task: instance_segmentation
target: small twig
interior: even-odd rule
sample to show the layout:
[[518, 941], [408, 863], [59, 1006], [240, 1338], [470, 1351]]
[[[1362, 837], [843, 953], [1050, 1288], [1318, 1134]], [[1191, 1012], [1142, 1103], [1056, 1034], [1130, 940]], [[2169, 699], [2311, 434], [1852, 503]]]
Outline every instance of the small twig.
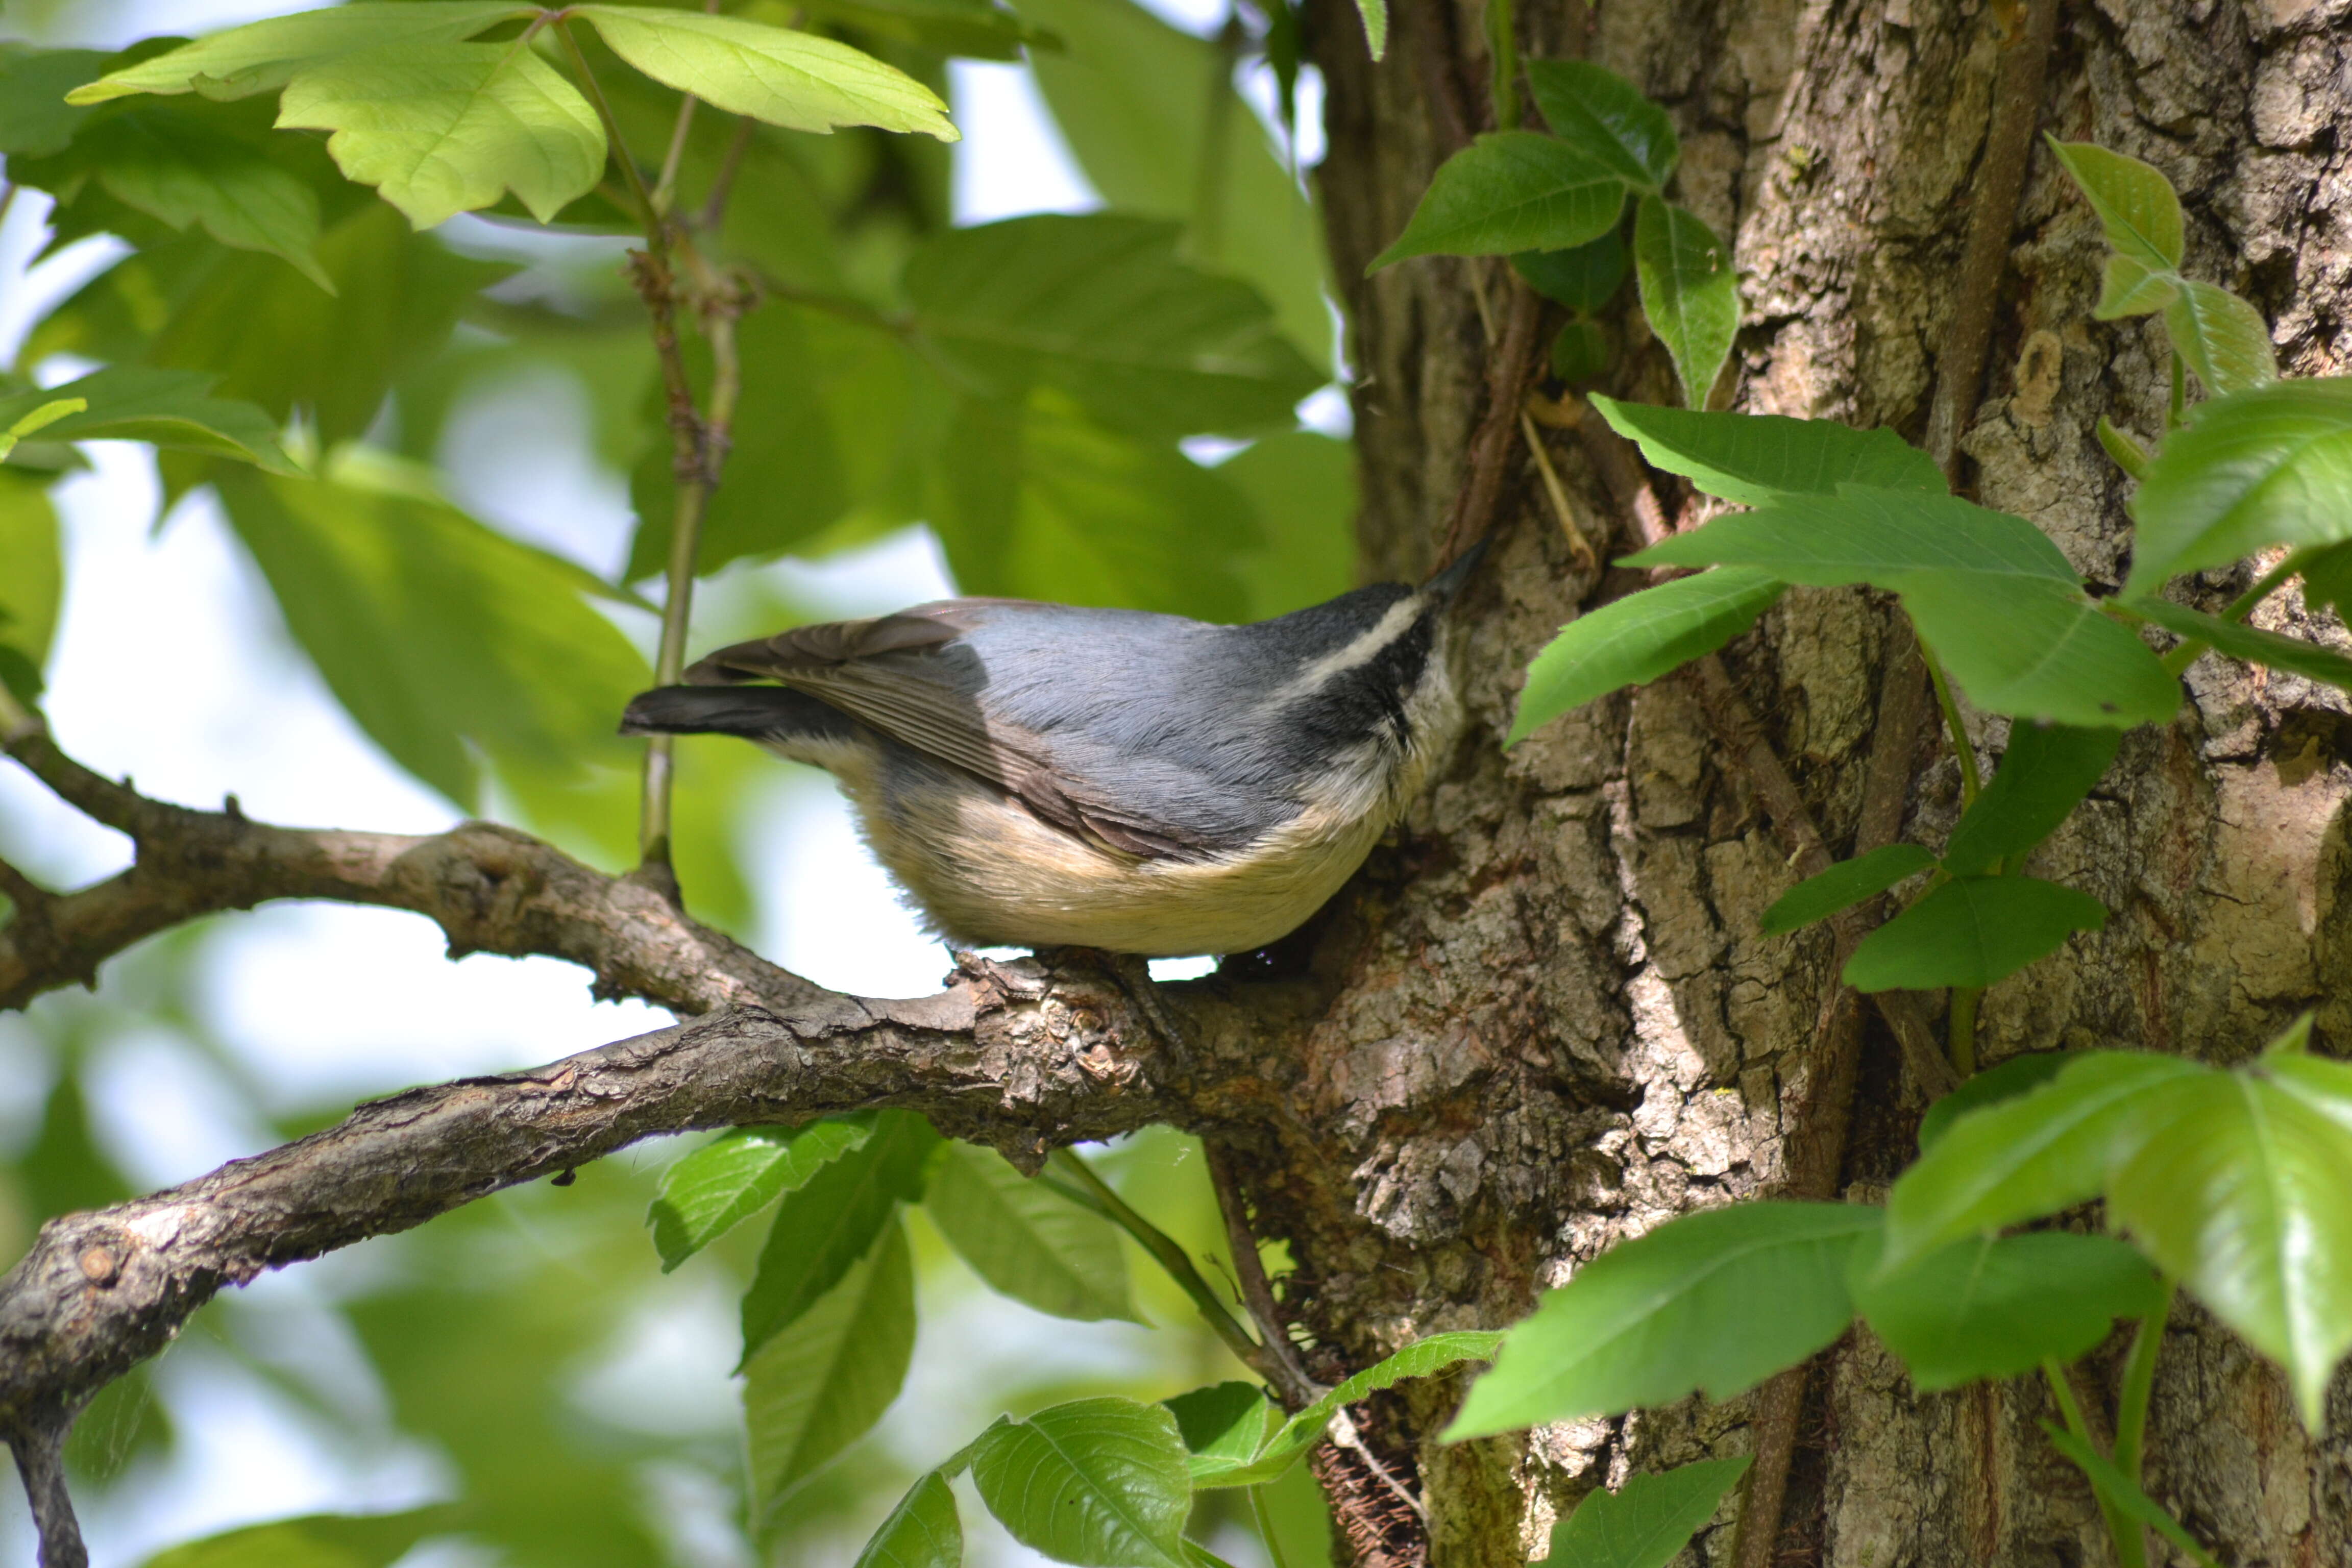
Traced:
[[1284, 1373], [1284, 1381], [1276, 1385], [1286, 1408], [1295, 1411], [1310, 1404], [1325, 1391], [1299, 1363], [1258, 1252], [1256, 1238], [1248, 1225], [1243, 1196], [1228, 1155], [1214, 1140], [1203, 1138], [1202, 1148], [1238, 1279], [1242, 1300], [1255, 1323], [1261, 1343]]
[[716, 230], [722, 221], [740, 164], [754, 137], [757, 123], [747, 115], [740, 118], [713, 180], [711, 189], [696, 221], [696, 227], [706, 234]]
[[1544, 302], [1509, 273], [1510, 310], [1498, 344], [1489, 354], [1486, 410], [1470, 446], [1468, 470], [1447, 521], [1437, 558], [1440, 567], [1456, 559], [1491, 528], [1518, 438], [1520, 409], [1535, 367], [1535, 344]]
[[675, 199], [675, 187], [688, 143], [698, 100], [691, 93], [682, 97], [664, 161], [651, 195], [653, 208], [657, 216], [667, 216]]
[[56, 900], [57, 895], [38, 886], [5, 858], [0, 858], [0, 896], [5, 896], [15, 907], [14, 922], [40, 919]]
[[1548, 498], [1569, 544], [1572, 557], [1580, 572], [1591, 572], [1599, 566], [1598, 555], [1579, 527], [1569, 495], [1554, 466], [1533, 417], [1523, 403], [1519, 416], [1522, 432], [1528, 447], [1535, 459]]

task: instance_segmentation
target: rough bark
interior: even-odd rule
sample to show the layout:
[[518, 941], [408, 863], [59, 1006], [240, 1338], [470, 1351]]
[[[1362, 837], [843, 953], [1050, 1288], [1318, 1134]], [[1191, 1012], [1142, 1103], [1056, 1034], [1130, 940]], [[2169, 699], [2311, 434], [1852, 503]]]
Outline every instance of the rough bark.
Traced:
[[[1350, 908], [1323, 929], [1312, 963], [1339, 985], [1295, 1069], [1299, 1118], [1247, 1173], [1263, 1226], [1286, 1237], [1303, 1276], [1289, 1297], [1333, 1360], [1351, 1363], [1431, 1329], [1501, 1323], [1609, 1244], [1690, 1208], [1801, 1185], [1833, 936], [1759, 937], [1757, 914], [1794, 879], [1787, 844], [1690, 676], [1594, 704], [1507, 753], [1498, 748], [1524, 661], [1579, 606], [1622, 590], [1580, 566], [1519, 447], [1468, 659], [1474, 735]], [[1521, 53], [1597, 58], [1669, 104], [1685, 143], [1678, 197], [1735, 239], [1746, 317], [1718, 405], [1886, 426], [1925, 442], [1949, 347], [2002, 54], [2029, 23], [2026, 5], [1934, 0], [1519, 0]], [[2340, 1049], [2347, 1017], [2345, 700], [2308, 683], [2207, 658], [2178, 723], [2132, 736], [2113, 773], [2034, 868], [2096, 892], [2116, 912], [2106, 930], [1988, 994], [1979, 1038], [1985, 1060], [2057, 1045], [2133, 1047], [2238, 1059], [2307, 1005]], [[2248, 292], [2270, 318], [2289, 374], [2336, 372], [2352, 290], [2340, 195], [2351, 36], [2340, 4], [2067, 0], [2039, 96], [2042, 128], [2149, 158], [2179, 184], [2189, 213], [2191, 272]], [[2099, 1563], [2108, 1556], [2088, 1491], [2039, 1436], [2047, 1395], [2029, 1383], [1923, 1398], [1864, 1332], [1837, 1347], [1805, 1413], [1779, 1561], [1885, 1564]], [[1982, 379], [1951, 376], [1963, 489], [2038, 521], [2095, 580], [2121, 580], [2126, 486], [2091, 436], [2098, 415], [2153, 436], [2166, 395], [2161, 327], [2091, 321], [2102, 247], [2094, 217], [2038, 148], [2008, 236]], [[1364, 489], [1363, 551], [1376, 574], [1410, 574], [1432, 557], [1482, 422], [1492, 333], [1513, 284], [1492, 263], [1427, 258], [1347, 285]], [[2179, 1311], [2160, 1374], [2150, 1489], [2236, 1562], [2352, 1562], [2352, 1396], [2339, 1388], [2333, 1435], [2315, 1444], [2295, 1426], [2280, 1378], [2191, 1309]], [[1328, 82], [1331, 155], [1320, 173], [1337, 276], [1349, 280], [1395, 235], [1444, 152], [1491, 122], [1482, 5], [1403, 5], [1388, 63], [1366, 61], [1349, 5], [1310, 5], [1310, 39]], [[1382, 1408], [1381, 1436], [1420, 1466], [1437, 1563], [1506, 1564], [1538, 1549], [1553, 1509], [1626, 1470], [1749, 1448], [1759, 1418], [1752, 1397], [1442, 1450], [1428, 1439], [1454, 1394], [1432, 1388]], [[1797, 591], [1724, 660], [1835, 852], [1857, 837], [1885, 663], [1902, 633], [1864, 594]], [[1871, 1198], [1912, 1153], [1921, 1089], [1878, 1019], [1866, 1021], [1850, 1148], [1831, 1187]], [[1577, 440], [1546, 436], [1588, 539], [1623, 542], [1636, 527]], [[1935, 845], [1957, 814], [1957, 763], [1937, 749], [1908, 792], [1904, 834]], [[1673, 403], [1669, 363], [1629, 310], [1609, 392]], [[2344, 630], [2289, 599], [2270, 614], [2339, 647]], [[2217, 604], [2250, 579], [2217, 573], [2196, 587]], [[1989, 758], [2004, 740], [1996, 720], [1975, 733]], [[2112, 1378], [2121, 1337], [2091, 1367]], [[1700, 1548], [1727, 1562], [1728, 1529]]]

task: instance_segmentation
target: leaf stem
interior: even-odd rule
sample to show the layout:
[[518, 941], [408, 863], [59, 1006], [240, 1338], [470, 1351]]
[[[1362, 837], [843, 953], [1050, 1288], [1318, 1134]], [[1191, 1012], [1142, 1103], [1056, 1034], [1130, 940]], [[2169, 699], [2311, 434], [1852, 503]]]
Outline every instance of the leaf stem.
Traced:
[[2168, 1282], [2161, 1306], [2140, 1321], [2126, 1365], [2118, 1405], [2115, 1460], [2119, 1468], [2137, 1484], [2141, 1479], [2146, 1431], [2157, 1364], [2163, 1346], [2164, 1336], [2178, 1290], [2177, 1283]]
[[[2242, 623], [2263, 601], [2298, 574], [2318, 550], [2295, 551], [2272, 569], [2221, 613], [2221, 620]], [[2200, 637], [2182, 641], [2162, 657], [2166, 672], [2179, 679], [2210, 647], [2210, 644]]]
[[[2057, 1404], [2067, 1431], [2086, 1448], [2095, 1453], [2098, 1447], [2091, 1436], [2084, 1411], [2062, 1364], [2053, 1357], [2043, 1357], [2041, 1368]], [[2140, 1531], [2094, 1485], [2094, 1489], [2122, 1568], [2146, 1568], [2144, 1543]]]
[[1265, 1486], [1260, 1485], [1245, 1489], [1249, 1497], [1254, 1521], [1273, 1568], [1289, 1568], [1265, 1497]]
[[1955, 1072], [1964, 1079], [1977, 1071], [1976, 1033], [1979, 1001], [1983, 993], [1980, 987], [1954, 986], [1949, 994], [1948, 1055]]
[[1963, 809], [1974, 804], [1982, 787], [1976, 754], [1947, 676], [1932, 649], [1923, 640], [1919, 647], [1961, 772]]
[[1237, 1359], [1279, 1387], [1281, 1384], [1276, 1363], [1229, 1312], [1181, 1245], [1130, 1207], [1079, 1155], [1066, 1148], [1056, 1150], [1049, 1158], [1049, 1165], [1076, 1178], [1091, 1205], [1127, 1232], [1154, 1258], [1199, 1310], [1208, 1324]]

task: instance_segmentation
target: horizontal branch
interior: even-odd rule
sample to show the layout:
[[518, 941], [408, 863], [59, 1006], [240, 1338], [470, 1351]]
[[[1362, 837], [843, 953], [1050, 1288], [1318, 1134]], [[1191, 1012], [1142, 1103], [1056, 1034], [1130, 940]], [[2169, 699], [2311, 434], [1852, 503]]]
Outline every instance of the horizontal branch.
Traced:
[[249, 820], [234, 807], [213, 813], [155, 801], [82, 767], [37, 730], [9, 741], [7, 752], [70, 805], [131, 837], [137, 853], [130, 869], [83, 889], [16, 902], [15, 916], [0, 931], [0, 1009], [20, 1008], [47, 990], [93, 982], [99, 964], [147, 937], [201, 916], [285, 899], [319, 899], [411, 910], [436, 921], [456, 957], [477, 952], [563, 958], [592, 970], [600, 997], [637, 996], [686, 1015], [741, 1004], [789, 1010], [817, 1005], [832, 994], [774, 965], [724, 935], [696, 923], [652, 885], [601, 874], [528, 834], [474, 821], [435, 836], [286, 828]]
[[1113, 974], [1066, 954], [1004, 965], [970, 957], [947, 992], [917, 1001], [877, 1002], [827, 994], [796, 1012], [742, 1005], [524, 1071], [458, 1079], [365, 1104], [340, 1125], [148, 1197], [47, 1221], [28, 1254], [0, 1279], [0, 1436], [56, 1431], [91, 1394], [166, 1345], [186, 1318], [222, 1287], [369, 1237], [404, 1230], [504, 1187], [568, 1171], [649, 1136], [888, 1106], [921, 1111], [944, 1133], [993, 1145], [1032, 1169], [1055, 1147], [1190, 1118], [1154, 1070], [1153, 1033]]

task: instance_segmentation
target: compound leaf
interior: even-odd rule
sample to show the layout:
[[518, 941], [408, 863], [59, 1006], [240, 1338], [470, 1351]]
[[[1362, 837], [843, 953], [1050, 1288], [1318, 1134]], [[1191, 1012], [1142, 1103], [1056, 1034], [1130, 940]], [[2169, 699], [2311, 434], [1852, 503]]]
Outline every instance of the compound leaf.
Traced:
[[2146, 1494], [2138, 1484], [2095, 1449], [2058, 1424], [2045, 1419], [2041, 1425], [2055, 1449], [2084, 1471], [2102, 1500], [2114, 1506], [2128, 1520], [2153, 1529], [2182, 1551], [2200, 1568], [2222, 1568], [2219, 1561], [2200, 1545], [2171, 1514]]
[[1550, 1540], [1549, 1568], [1666, 1568], [1700, 1528], [1708, 1522], [1752, 1461], [1745, 1455], [1678, 1467], [1667, 1471], [1631, 1476], [1616, 1492], [1596, 1489], [1570, 1514], [1556, 1522]]
[[2179, 682], [2132, 630], [2099, 610], [2078, 591], [2050, 582], [1970, 572], [1922, 572], [1885, 584], [1896, 588], [1920, 635], [1977, 707], [2025, 719], [2084, 727], [2126, 727], [2168, 721], [2181, 702]]
[[1857, 1248], [1849, 1281], [1857, 1308], [1885, 1344], [1904, 1360], [1918, 1390], [1933, 1393], [1979, 1379], [2005, 1377], [2033, 1371], [2046, 1357], [2070, 1363], [2105, 1339], [2116, 1318], [2147, 1316], [2163, 1305], [2164, 1289], [2146, 1262], [2129, 1246], [2112, 1238], [2058, 1231], [1961, 1241], [1893, 1271], [1880, 1271], [1874, 1250]]
[[1717, 1401], [1728, 1398], [1833, 1342], [1853, 1315], [1845, 1274], [1853, 1248], [1877, 1234], [1883, 1218], [1875, 1208], [1830, 1204], [1761, 1201], [1684, 1215], [1597, 1258], [1541, 1300], [1534, 1314], [1507, 1332], [1494, 1368], [1474, 1384], [1465, 1408], [1446, 1434], [1450, 1440], [1673, 1402], [1698, 1388]]
[[2157, 599], [2135, 603], [2133, 612], [2183, 637], [2204, 642], [2225, 655], [2252, 663], [2290, 671], [2342, 689], [2352, 689], [2352, 658], [2301, 638], [2257, 628]]
[[443, 1503], [396, 1513], [371, 1515], [313, 1515], [248, 1525], [168, 1548], [142, 1560], [140, 1568], [390, 1568], [425, 1538], [455, 1530], [463, 1522], [461, 1510]]
[[2127, 599], [2147, 598], [2171, 575], [2224, 564], [2274, 544], [2323, 545], [2352, 538], [2352, 378], [2292, 379], [2257, 391], [2215, 399], [2198, 407], [2188, 426], [2167, 439], [2129, 505], [2137, 524], [2133, 567], [2125, 589]]
[[1688, 407], [1702, 409], [1735, 340], [1739, 316], [1738, 280], [1728, 252], [1709, 226], [1695, 215], [1652, 195], [1640, 199], [1635, 223], [1633, 253], [1642, 307], [1653, 331], [1670, 351]]
[[1666, 110], [1625, 79], [1600, 66], [1582, 60], [1530, 60], [1526, 68], [1534, 100], [1556, 136], [1608, 167], [1633, 186], [1654, 194], [1664, 186], [1679, 159], [1679, 142]]
[[1965, 811], [1948, 844], [1942, 862], [1954, 876], [1967, 877], [1987, 870], [1996, 861], [2030, 851], [2064, 821], [2105, 773], [2121, 743], [2122, 730], [2110, 727], [2082, 727], [2020, 722], [2012, 725], [2007, 749], [1992, 782]]
[[330, 131], [328, 151], [349, 179], [375, 187], [419, 229], [433, 227], [457, 213], [492, 205], [510, 188], [541, 224], [594, 186], [606, 163], [604, 130], [587, 100], [530, 47], [508, 44], [412, 42], [356, 51], [308, 66], [288, 84], [281, 101], [278, 125]]
[[266, 19], [218, 33], [117, 69], [67, 94], [66, 103], [86, 106], [136, 93], [178, 94], [194, 90], [221, 100], [241, 98], [283, 87], [297, 72], [352, 52], [376, 47], [412, 48], [461, 41], [503, 20], [532, 16], [539, 7], [499, 0], [357, 0], [351, 4]]
[[1512, 744], [1551, 720], [1623, 686], [1650, 681], [1722, 646], [1748, 628], [1785, 592], [1786, 584], [1760, 569], [1735, 565], [1674, 579], [1591, 610], [1568, 625], [1531, 662], [1509, 738]]
[[1042, 1182], [1024, 1176], [994, 1151], [953, 1141], [940, 1152], [940, 1163], [928, 1184], [925, 1208], [946, 1239], [982, 1279], [1000, 1292], [1055, 1316], [1081, 1321], [1116, 1319], [1139, 1322], [1129, 1297], [1126, 1260], [1118, 1234], [1104, 1218], [1079, 1206]]
[[[1941, 494], [1864, 488], [1848, 482], [1834, 495], [1778, 493], [1758, 496], [1758, 510], [1718, 517], [1698, 529], [1669, 539], [1624, 560], [1629, 566], [1738, 564], [1759, 567], [1789, 581], [1822, 587], [1859, 583], [1900, 589], [1915, 575], [1950, 571], [2044, 581], [2074, 591], [2080, 580], [2057, 546], [2026, 520]], [[1635, 428], [1654, 424], [1657, 410], [1643, 409]]]
[[1759, 924], [1767, 934], [1780, 934], [1798, 930], [1883, 892], [1937, 863], [1936, 857], [1919, 846], [1898, 842], [1832, 866], [1799, 883], [1765, 911]]
[[2200, 281], [2183, 279], [2175, 284], [2178, 293], [2163, 311], [2163, 320], [2176, 349], [2211, 396], [2261, 389], [2278, 381], [2276, 363], [2267, 324], [2251, 303], [2226, 289]]
[[2185, 257], [2185, 238], [2181, 206], [2168, 180], [2150, 163], [2090, 142], [2060, 142], [2053, 138], [2049, 144], [2100, 217], [2110, 249], [2152, 273], [2177, 273]]
[[824, 1165], [862, 1146], [872, 1131], [869, 1122], [827, 1118], [797, 1129], [747, 1127], [733, 1130], [689, 1152], [669, 1167], [646, 1216], [666, 1273], [784, 1194], [804, 1185]]
[[1521, 252], [1509, 258], [1514, 268], [1535, 291], [1573, 310], [1589, 312], [1600, 310], [1616, 292], [1627, 269], [1629, 256], [1622, 240], [1613, 228], [1596, 240], [1568, 249]]
[[741, 1306], [746, 1365], [771, 1339], [805, 1314], [870, 1250], [876, 1237], [892, 1226], [897, 1204], [921, 1199], [929, 1163], [941, 1140], [922, 1117], [908, 1111], [883, 1110], [866, 1142], [824, 1164], [797, 1189], [784, 1195]]
[[770, 1521], [798, 1485], [872, 1427], [896, 1398], [911, 1360], [917, 1324], [912, 1259], [902, 1223], [886, 1225], [872, 1248], [799, 1318], [772, 1336], [745, 1365], [744, 1405], [754, 1518]]
[[37, 700], [63, 595], [64, 570], [58, 516], [42, 482], [26, 474], [0, 468], [0, 685], [28, 704]]
[[972, 1479], [984, 1503], [1016, 1540], [1061, 1562], [1100, 1568], [1186, 1568], [1181, 1531], [1191, 1508], [1192, 1486], [1176, 1417], [1166, 1406], [1105, 1395], [1055, 1405], [1023, 1420], [1003, 1422], [984, 1434], [970, 1452]]
[[2049, 1082], [2074, 1061], [2087, 1054], [2075, 1049], [2030, 1053], [1977, 1072], [1931, 1104], [1921, 1121], [1917, 1136], [1918, 1148], [1925, 1153], [1963, 1114], [2024, 1095]]
[[827, 132], [842, 124], [927, 133], [945, 142], [961, 139], [940, 100], [919, 81], [861, 51], [834, 40], [737, 17], [634, 5], [584, 5], [572, 8], [592, 23], [614, 53], [651, 78], [726, 110], [796, 131]]
[[55, 387], [0, 399], [0, 430], [46, 404], [80, 399], [86, 407], [44, 423], [39, 432], [43, 440], [120, 439], [143, 441], [161, 447], [230, 458], [288, 477], [299, 473], [280, 447], [277, 422], [251, 404], [210, 396], [207, 392], [216, 377], [196, 372], [117, 365]]
[[2096, 899], [2057, 884], [2023, 877], [1965, 877], [1939, 885], [1859, 943], [1843, 972], [1845, 982], [1861, 992], [1953, 986], [1985, 987], [2055, 951], [2076, 931], [2102, 929], [2108, 911]]
[[961, 1568], [963, 1544], [956, 1500], [946, 1479], [937, 1470], [927, 1472], [910, 1488], [861, 1552], [852, 1568]]
[[1688, 478], [1706, 493], [1756, 507], [1793, 496], [1835, 496], [1844, 485], [1945, 498], [1948, 489], [1932, 458], [1886, 428], [1858, 430], [1834, 421], [1678, 409], [1628, 403], [1595, 394], [1591, 400], [1618, 433], [1638, 443], [1650, 464]]
[[1412, 257], [1434, 254], [1484, 255], [1564, 249], [1590, 243], [1616, 226], [1623, 207], [1627, 185], [1606, 165], [1559, 139], [1528, 132], [1487, 132], [1440, 166], [1401, 237], [1369, 266], [1368, 273]]

